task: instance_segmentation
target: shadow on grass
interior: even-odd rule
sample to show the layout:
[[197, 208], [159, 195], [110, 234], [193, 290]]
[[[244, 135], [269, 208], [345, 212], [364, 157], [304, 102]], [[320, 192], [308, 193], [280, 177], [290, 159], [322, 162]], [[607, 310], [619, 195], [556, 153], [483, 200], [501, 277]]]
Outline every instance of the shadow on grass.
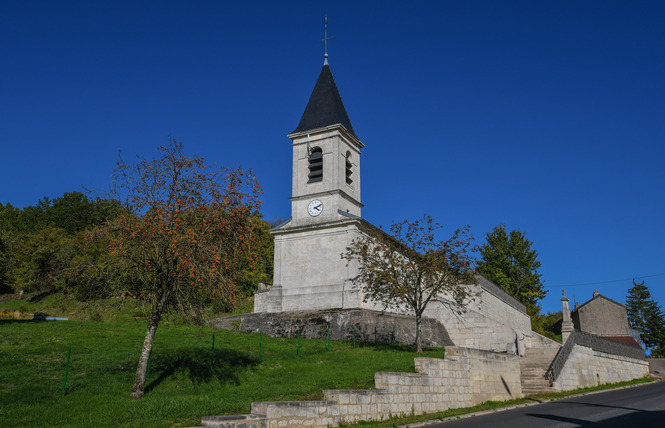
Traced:
[[197, 384], [205, 383], [216, 380], [222, 383], [232, 383], [236, 385], [240, 383], [239, 373], [258, 364], [258, 360], [233, 349], [216, 349], [213, 357], [210, 351], [201, 349], [182, 350], [169, 355], [152, 355], [151, 368], [152, 373], [158, 374], [157, 378], [149, 383], [146, 387], [146, 393], [151, 391], [177, 372], [186, 372], [192, 383]]
[[[416, 353], [416, 345], [394, 344], [383, 342], [376, 342], [368, 341], [366, 342], [357, 342], [355, 347], [362, 348], [369, 348], [374, 349], [378, 351], [396, 351], [401, 352]], [[444, 347], [437, 348], [435, 347], [427, 347], [423, 346], [423, 352], [435, 352], [440, 351], [443, 355]]]
[[6, 324], [23, 323], [40, 323], [55, 322], [55, 321], [39, 319], [10, 319], [8, 320], [0, 320], [0, 325]]

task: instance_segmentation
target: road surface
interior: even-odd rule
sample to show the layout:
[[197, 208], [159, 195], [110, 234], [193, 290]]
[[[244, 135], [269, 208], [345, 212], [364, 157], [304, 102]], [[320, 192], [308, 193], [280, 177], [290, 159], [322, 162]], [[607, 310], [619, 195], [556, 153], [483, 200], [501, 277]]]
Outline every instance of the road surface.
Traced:
[[446, 428], [479, 427], [500, 428], [535, 427], [559, 428], [578, 427], [610, 427], [633, 428], [656, 427], [665, 428], [665, 381], [659, 381], [641, 386], [593, 394], [527, 407], [520, 408], [431, 425], [427, 428], [437, 427]]

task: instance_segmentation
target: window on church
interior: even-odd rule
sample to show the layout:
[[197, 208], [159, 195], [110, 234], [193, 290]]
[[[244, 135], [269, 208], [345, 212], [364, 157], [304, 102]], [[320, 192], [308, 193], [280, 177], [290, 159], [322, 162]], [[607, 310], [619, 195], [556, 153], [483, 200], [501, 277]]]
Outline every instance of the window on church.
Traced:
[[346, 179], [346, 183], [350, 185], [353, 182], [352, 177], [352, 168], [351, 157], [351, 153], [347, 151], [345, 158], [345, 163]]
[[318, 182], [322, 181], [323, 173], [323, 160], [322, 151], [320, 147], [316, 147], [311, 150], [309, 157], [309, 168], [308, 183]]

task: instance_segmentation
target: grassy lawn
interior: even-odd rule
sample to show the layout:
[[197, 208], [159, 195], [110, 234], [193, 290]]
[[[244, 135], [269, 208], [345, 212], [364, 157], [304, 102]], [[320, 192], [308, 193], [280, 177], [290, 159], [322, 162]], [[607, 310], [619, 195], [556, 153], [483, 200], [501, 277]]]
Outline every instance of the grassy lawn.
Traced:
[[[262, 354], [259, 362], [259, 335], [215, 330], [205, 327], [194, 327], [164, 322], [158, 329], [153, 350], [146, 396], [142, 401], [132, 401], [129, 395], [146, 327], [145, 319], [135, 317], [130, 310], [120, 308], [117, 321], [105, 322], [83, 321], [42, 322], [26, 321], [3, 321], [0, 325], [0, 426], [122, 426], [161, 427], [198, 425], [204, 415], [248, 413], [252, 401], [319, 399], [324, 388], [373, 388], [374, 373], [378, 371], [413, 371], [415, 353], [408, 347], [365, 344], [353, 348], [351, 343], [333, 341], [329, 352], [326, 340], [303, 340], [297, 357], [297, 339], [262, 338]], [[71, 358], [65, 396], [63, 390], [67, 353], [71, 346]], [[423, 356], [443, 357], [442, 349], [428, 349]], [[214, 357], [211, 350], [213, 333], [215, 337]], [[12, 302], [4, 302], [2, 306], [19, 306]], [[48, 315], [72, 315], [52, 312]], [[103, 318], [114, 318], [105, 312]]]

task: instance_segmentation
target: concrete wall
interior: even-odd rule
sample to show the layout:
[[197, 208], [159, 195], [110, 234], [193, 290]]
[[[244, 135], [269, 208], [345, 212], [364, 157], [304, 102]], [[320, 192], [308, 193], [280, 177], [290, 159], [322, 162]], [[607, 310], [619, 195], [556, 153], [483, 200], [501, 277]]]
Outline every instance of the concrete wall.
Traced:
[[453, 408], [468, 407], [489, 400], [504, 400], [521, 397], [521, 388], [519, 380], [520, 363], [518, 356], [451, 347], [447, 349], [446, 359], [418, 358], [414, 360], [416, 373], [400, 373], [384, 372], [375, 374], [375, 390], [324, 390], [324, 400], [308, 402], [258, 402], [252, 404], [252, 414], [232, 416], [202, 418], [204, 422], [222, 422], [224, 427], [239, 427], [251, 420], [257, 427], [281, 427], [302, 426], [323, 427], [354, 423], [363, 420], [383, 420], [395, 415], [423, 414], [438, 412]]
[[570, 390], [585, 387], [596, 386], [601, 384], [625, 381], [643, 377], [649, 375], [649, 366], [648, 361], [595, 351], [592, 348], [575, 344], [562, 370], [553, 386], [561, 390]]

